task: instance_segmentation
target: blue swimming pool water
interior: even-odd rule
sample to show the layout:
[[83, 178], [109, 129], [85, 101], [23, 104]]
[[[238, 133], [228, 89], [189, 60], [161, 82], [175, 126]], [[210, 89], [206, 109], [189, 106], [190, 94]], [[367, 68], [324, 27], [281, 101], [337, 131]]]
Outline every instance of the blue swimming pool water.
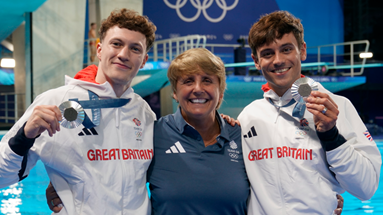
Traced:
[[[370, 200], [366, 201], [361, 201], [347, 192], [341, 195], [344, 197], [345, 201], [344, 207], [342, 215], [357, 215], [366, 214], [383, 215], [383, 171], [381, 171], [380, 174], [380, 181], [378, 189], [375, 194]], [[377, 141], [377, 144], [380, 152], [383, 156], [383, 141]]]
[[[36, 166], [32, 170], [27, 178], [20, 182], [3, 189], [0, 189], [0, 214], [11, 215], [26, 215], [30, 214], [39, 215], [47, 215], [51, 213], [46, 203], [45, 196], [45, 189], [49, 183], [49, 179], [45, 171], [44, 165], [39, 161]], [[362, 215], [366, 214], [383, 215], [383, 185], [380, 183], [377, 191], [370, 201], [361, 201], [347, 193], [342, 194], [345, 200], [344, 208], [342, 215]], [[379, 141], [377, 144], [382, 155], [383, 153], [383, 141]], [[383, 174], [381, 171], [380, 178], [381, 182], [383, 181]], [[0, 139], [3, 137], [0, 133]]]

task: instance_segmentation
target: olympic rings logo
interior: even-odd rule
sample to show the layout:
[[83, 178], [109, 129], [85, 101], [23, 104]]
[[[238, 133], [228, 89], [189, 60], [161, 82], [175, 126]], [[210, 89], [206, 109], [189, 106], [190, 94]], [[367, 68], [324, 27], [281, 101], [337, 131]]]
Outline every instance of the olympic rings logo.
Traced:
[[221, 15], [217, 18], [212, 18], [207, 14], [206, 9], [208, 9], [212, 4], [214, 0], [204, 0], [202, 4], [202, 6], [200, 0], [191, 0], [191, 4], [197, 9], [197, 12], [193, 17], [189, 18], [183, 16], [180, 10], [187, 2], [189, 0], [177, 0], [176, 4], [174, 5], [168, 2], [168, 0], [164, 0], [164, 3], [169, 7], [176, 10], [177, 14], [179, 18], [186, 22], [192, 22], [196, 20], [200, 15], [202, 10], [203, 14], [208, 21], [215, 23], [219, 22], [223, 20], [225, 16], [227, 11], [230, 10], [234, 9], [237, 5], [239, 0], [235, 0], [235, 1], [231, 6], [227, 6], [226, 1], [224, 0], [215, 0], [218, 6], [219, 7], [223, 10]]
[[303, 136], [307, 134], [307, 132], [303, 131], [296, 131], [295, 133], [298, 135]]

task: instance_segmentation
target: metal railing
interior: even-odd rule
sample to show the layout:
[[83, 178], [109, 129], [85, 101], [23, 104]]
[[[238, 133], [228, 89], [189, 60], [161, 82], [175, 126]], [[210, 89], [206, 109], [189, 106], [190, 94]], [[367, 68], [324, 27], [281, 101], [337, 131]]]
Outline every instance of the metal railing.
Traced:
[[15, 122], [19, 119], [18, 112], [17, 107], [18, 109], [18, 96], [22, 96], [26, 94], [17, 94], [12, 92], [10, 93], [0, 93], [0, 113], [4, 113], [4, 115], [0, 115], [0, 120], [4, 120], [5, 123], [10, 123], [10, 119], [11, 120], [14, 122]]
[[188, 49], [200, 47], [205, 47], [206, 43], [206, 36], [202, 35], [188, 35], [190, 36], [186, 36], [173, 38], [163, 40], [155, 41], [153, 47], [153, 61], [159, 61], [157, 60], [167, 61], [171, 61], [177, 56]]
[[[364, 66], [366, 62], [366, 58], [363, 59], [361, 64], [355, 65], [355, 61], [354, 56], [362, 52], [355, 52], [354, 49], [354, 45], [361, 44], [366, 44], [364, 52], [368, 52], [370, 44], [368, 40], [361, 40], [359, 41], [355, 41], [340, 43], [324, 45], [312, 47], [307, 47], [307, 49], [317, 49], [317, 61], [318, 63], [322, 62], [321, 59], [321, 49], [328, 47], [332, 47], [332, 50], [333, 62], [329, 62], [333, 64], [329, 69], [333, 69], [340, 68], [350, 69], [350, 73], [341, 73], [343, 74], [341, 75], [354, 77], [354, 75], [362, 75], [364, 71]], [[341, 56], [342, 55], [349, 55], [350, 57], [350, 62], [348, 66], [342, 65], [344, 66], [340, 67], [339, 66], [337, 60], [337, 56]], [[339, 55], [337, 53], [337, 47], [339, 47], [340, 46], [350, 46], [350, 52]], [[354, 68], [360, 68], [360, 72], [354, 72]]]
[[[215, 48], [233, 48], [233, 50], [236, 48], [238, 48], [242, 46], [239, 44], [214, 44], [208, 43], [210, 44], [206, 44], [206, 48], [210, 50], [213, 54], [215, 50]], [[249, 45], [246, 45], [243, 47], [250, 50], [249, 54], [250, 53], [251, 53], [250, 45], [249, 47]]]
[[[364, 52], [368, 52], [370, 44], [368, 40], [361, 40], [359, 41], [355, 41], [308, 47], [306, 49], [315, 49], [317, 58], [316, 63], [321, 66], [317, 66], [318, 72], [321, 68], [322, 64], [326, 65], [328, 69], [350, 69], [350, 73], [344, 71], [341, 75], [348, 76], [362, 75], [366, 64], [366, 58], [364, 58], [360, 64], [355, 61], [355, 56], [362, 52], [354, 52], [354, 45], [365, 44]], [[199, 47], [203, 47], [209, 49], [213, 53], [220, 57], [228, 57], [219, 52], [215, 53], [216, 49], [223, 48], [230, 48], [234, 49], [242, 46], [239, 44], [218, 44], [206, 43], [207, 38], [203, 35], [188, 35], [190, 36], [177, 37], [163, 40], [155, 41], [151, 52], [150, 53], [149, 59], [153, 61], [172, 61], [176, 56], [189, 49]], [[345, 64], [340, 64], [336, 58], [340, 56], [350, 56], [350, 61]], [[350, 53], [338, 53], [337, 50], [340, 47], [345, 47], [350, 46]], [[332, 61], [323, 61], [323, 58], [328, 55], [332, 55]], [[323, 50], [332, 46], [332, 53], [328, 54], [327, 50], [325, 55]], [[88, 65], [90, 64], [89, 59], [90, 52], [89, 49], [88, 41], [86, 41], [88, 54]], [[245, 45], [244, 48], [249, 49], [249, 54], [252, 54], [249, 45]], [[379, 64], [380, 65], [367, 65], [367, 67], [383, 66]], [[359, 72], [355, 72], [355, 68], [360, 68]]]
[[[356, 64], [355, 55], [358, 55], [362, 52], [358, 52], [354, 51], [354, 46], [360, 44], [365, 44], [364, 51], [363, 52], [368, 52], [370, 44], [368, 40], [361, 40], [359, 41], [355, 41], [325, 45], [309, 47], [306, 49], [315, 49], [317, 58], [316, 62], [311, 63], [320, 70], [323, 65], [327, 65], [327, 69], [350, 69], [350, 73], [343, 72], [341, 75], [354, 77], [356, 75], [358, 76], [363, 74], [365, 67], [379, 67], [383, 66], [382, 64], [366, 64], [366, 58], [364, 58], [360, 64]], [[214, 53], [216, 48], [231, 48], [235, 49], [241, 46], [238, 44], [212, 44], [209, 43], [205, 46]], [[329, 47], [332, 47], [332, 53], [329, 54], [332, 56], [332, 61], [328, 62], [328, 61], [323, 62], [324, 55], [329, 55], [327, 54], [323, 54], [322, 50]], [[336, 58], [340, 56], [350, 56], [350, 62], [344, 63], [341, 65]], [[350, 53], [337, 53], [337, 48], [341, 47], [345, 48], [346, 46], [350, 46]], [[249, 54], [251, 54], [251, 50], [249, 45], [245, 45], [245, 49], [249, 49]], [[360, 72], [355, 72], [355, 68], [360, 68]], [[308, 68], [310, 63], [306, 63]], [[242, 64], [247, 65], [246, 62]], [[250, 61], [249, 64], [253, 65]], [[240, 62], [236, 64], [241, 64]]]

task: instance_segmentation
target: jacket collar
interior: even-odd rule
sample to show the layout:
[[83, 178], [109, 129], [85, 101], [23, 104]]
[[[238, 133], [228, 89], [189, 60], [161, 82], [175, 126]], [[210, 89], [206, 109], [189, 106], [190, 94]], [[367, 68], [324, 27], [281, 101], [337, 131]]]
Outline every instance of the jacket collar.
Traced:
[[98, 67], [95, 65], [90, 65], [77, 73], [74, 77], [74, 79], [76, 79], [92, 83], [98, 84], [100, 84], [95, 81], [95, 78], [97, 74]]
[[[194, 136], [196, 135], [192, 133], [198, 133], [193, 126], [192, 126], [185, 121], [181, 113], [181, 108], [180, 106], [174, 114], [173, 114], [175, 122], [176, 127], [180, 133], [182, 133], [188, 136]], [[227, 131], [229, 125], [227, 124], [217, 111], [215, 111], [215, 114], [219, 124], [221, 132], [219, 136], [229, 141], [230, 139], [228, 129]], [[218, 143], [222, 148], [224, 143], [223, 141], [218, 141]]]
[[[266, 84], [262, 85], [262, 88], [261, 88], [264, 92], [264, 97], [265, 99], [270, 101], [271, 100], [275, 106], [280, 107], [287, 105], [293, 98], [292, 96], [291, 89], [289, 89], [280, 97], [269, 87], [269, 83], [267, 82]], [[301, 78], [305, 77], [305, 76], [301, 74]]]
[[[95, 65], [91, 65], [79, 71], [73, 78], [72, 78], [68, 76], [65, 76], [65, 84], [68, 85], [78, 85], [82, 87], [95, 93], [101, 97], [113, 98], [117, 97], [112, 87], [108, 81], [104, 82], [106, 83], [100, 84], [95, 81], [96, 74], [97, 76], [98, 67]], [[134, 92], [132, 88], [130, 86], [123, 94], [120, 98], [124, 98], [131, 97], [131, 95], [130, 94]]]

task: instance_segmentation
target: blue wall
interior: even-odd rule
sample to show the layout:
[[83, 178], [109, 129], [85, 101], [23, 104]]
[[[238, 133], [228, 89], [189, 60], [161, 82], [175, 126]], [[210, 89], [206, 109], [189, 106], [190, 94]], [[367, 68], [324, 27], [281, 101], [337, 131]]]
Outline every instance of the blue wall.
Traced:
[[[343, 9], [343, 3], [335, 0], [307, 1], [302, 0], [276, 0], [277, 3], [280, 9], [289, 11], [297, 17], [300, 18], [304, 27], [305, 35], [304, 37], [308, 47], [328, 44], [339, 43], [344, 42], [344, 32]], [[332, 49], [328, 49], [328, 51], [332, 52]], [[310, 54], [310, 52], [315, 50], [308, 50]], [[337, 50], [338, 53], [341, 50]]]
[[[158, 29], [156, 33], [159, 40], [177, 36], [184, 36], [192, 34], [198, 34], [207, 35], [209, 43], [237, 44], [237, 38], [247, 38], [248, 33], [253, 23], [257, 21], [261, 15], [272, 12], [276, 10], [287, 10], [302, 20], [305, 30], [305, 40], [308, 46], [313, 46], [343, 42], [344, 33], [343, 28], [343, 2], [334, 0], [309, 1], [299, 0], [270, 0], [266, 1], [262, 0], [243, 0], [205, 1], [213, 3], [210, 6], [203, 9], [203, 0], [185, 1], [178, 1], [185, 4], [176, 5], [177, 0], [162, 0], [150, 1], [146, 0], [144, 3], [144, 15], [147, 15], [156, 25]], [[218, 6], [216, 2], [226, 2], [226, 7], [224, 5]], [[222, 18], [220, 21], [216, 22], [212, 19], [217, 19]], [[196, 4], [200, 3], [200, 6], [191, 4], [192, 2]], [[221, 8], [226, 8], [229, 10], [224, 10]]]

